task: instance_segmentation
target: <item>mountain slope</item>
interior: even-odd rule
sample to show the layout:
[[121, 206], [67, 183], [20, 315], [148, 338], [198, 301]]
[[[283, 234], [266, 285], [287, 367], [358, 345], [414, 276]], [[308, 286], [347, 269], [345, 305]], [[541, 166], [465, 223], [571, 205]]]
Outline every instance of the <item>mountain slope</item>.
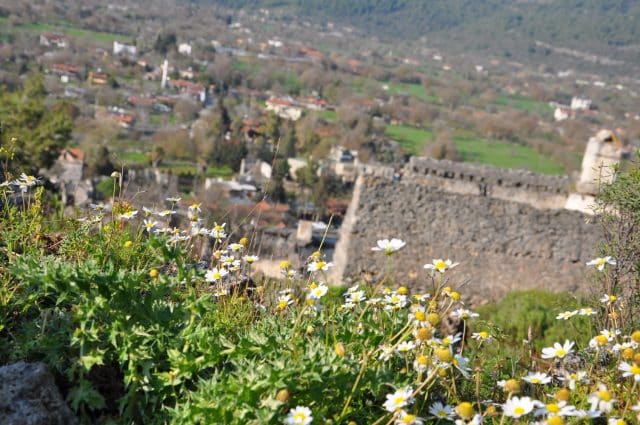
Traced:
[[349, 24], [385, 39], [417, 39], [422, 36], [434, 37], [441, 41], [452, 40], [468, 49], [514, 50], [507, 55], [518, 55], [520, 50], [532, 50], [534, 41], [538, 40], [554, 46], [582, 50], [624, 60], [635, 64], [640, 63], [640, 0], [501, 0], [264, 0], [199, 0], [234, 8], [266, 8], [291, 16], [295, 15]]

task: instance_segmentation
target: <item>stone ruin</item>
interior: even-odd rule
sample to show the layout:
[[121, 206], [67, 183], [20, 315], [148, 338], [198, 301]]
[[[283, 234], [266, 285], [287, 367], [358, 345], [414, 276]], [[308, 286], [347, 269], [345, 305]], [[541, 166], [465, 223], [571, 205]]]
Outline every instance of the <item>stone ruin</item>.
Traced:
[[507, 170], [484, 166], [414, 157], [401, 170], [368, 166], [362, 169], [355, 186], [354, 195], [341, 230], [333, 261], [335, 265], [331, 278], [332, 283], [347, 284], [364, 279], [374, 281], [384, 274], [386, 260], [370, 250], [378, 239], [397, 237], [407, 241], [406, 247], [394, 255], [393, 279], [398, 285], [404, 284], [416, 289], [429, 290], [429, 273], [422, 265], [439, 258], [460, 262], [460, 266], [451, 272], [452, 284], [463, 286], [462, 291], [471, 303], [495, 301], [511, 290], [536, 288], [552, 290], [576, 291], [584, 286], [588, 270], [585, 263], [595, 257], [601, 229], [590, 221], [590, 214], [596, 187], [595, 178], [601, 178], [606, 169], [620, 160], [622, 155], [612, 132], [600, 133], [590, 140], [585, 155], [580, 182], [575, 186], [568, 176], [545, 176], [522, 170]]

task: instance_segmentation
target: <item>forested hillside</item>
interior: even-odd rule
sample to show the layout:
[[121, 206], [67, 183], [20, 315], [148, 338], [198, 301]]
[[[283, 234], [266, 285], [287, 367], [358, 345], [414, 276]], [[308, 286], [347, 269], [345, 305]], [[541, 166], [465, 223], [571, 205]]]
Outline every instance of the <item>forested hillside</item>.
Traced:
[[[640, 50], [637, 45], [640, 35], [640, 2], [629, 0], [614, 0], [605, 2], [598, 0], [488, 0], [484, 1], [470, 0], [200, 0], [236, 8], [269, 8], [287, 15], [303, 14], [309, 17], [348, 23], [383, 38], [417, 39], [422, 36], [433, 37], [439, 41], [464, 42], [466, 49], [490, 50], [507, 56], [523, 52], [532, 54], [541, 48], [533, 42], [537, 40], [559, 47], [567, 47], [637, 63], [640, 56]], [[619, 50], [611, 47], [625, 47]]]

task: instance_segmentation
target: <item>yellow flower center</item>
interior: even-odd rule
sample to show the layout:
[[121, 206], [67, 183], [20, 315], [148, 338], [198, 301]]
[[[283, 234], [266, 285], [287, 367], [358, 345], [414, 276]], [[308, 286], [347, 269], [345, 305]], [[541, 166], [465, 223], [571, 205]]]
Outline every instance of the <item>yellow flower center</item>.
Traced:
[[428, 366], [430, 362], [429, 363], [429, 359], [426, 356], [422, 355], [421, 355], [416, 358], [416, 362], [421, 366]]
[[464, 419], [470, 419], [474, 414], [474, 410], [472, 404], [468, 402], [461, 402], [456, 408], [456, 412]]
[[523, 407], [519, 406], [514, 409], [514, 413], [517, 415], [523, 415], [525, 413], [525, 409]]
[[487, 339], [488, 337], [488, 332], [484, 331], [482, 331], [478, 333], [479, 337], [482, 339]]
[[316, 264], [316, 268], [319, 270], [324, 268], [326, 265], [326, 263], [322, 261], [318, 261]]
[[640, 367], [636, 365], [632, 365], [634, 366], [631, 366], [630, 372], [635, 375], [640, 375]]
[[441, 270], [446, 269], [446, 263], [443, 261], [437, 261], [434, 265], [436, 269]]
[[598, 345], [603, 346], [608, 344], [608, 339], [603, 335], [599, 335], [595, 338]]
[[399, 395], [395, 397], [394, 401], [396, 405], [400, 405], [404, 403], [405, 401], [405, 397], [401, 395]]
[[452, 361], [453, 357], [453, 356], [449, 349], [445, 348], [439, 348], [435, 350], [435, 355], [438, 360], [442, 362], [448, 363]]
[[407, 424], [411, 424], [416, 418], [416, 416], [411, 414], [406, 414], [402, 420], [402, 423]]
[[426, 316], [424, 312], [420, 311], [417, 311], [415, 314], [415, 316], [416, 320], [421, 322], [426, 320]]
[[607, 402], [611, 400], [611, 393], [607, 390], [601, 390], [599, 391], [598, 391], [597, 395], [600, 400], [607, 401]]
[[530, 382], [535, 383], [539, 383], [541, 382], [540, 378], [536, 377], [532, 377], [531, 379], [530, 377]]
[[302, 413], [303, 412], [299, 412], [294, 415], [294, 420], [298, 421], [302, 421], [306, 419], [306, 414]]
[[548, 412], [553, 413], [558, 413], [560, 410], [559, 406], [557, 404], [553, 403], [549, 404], [547, 404], [546, 409]]
[[602, 265], [606, 263], [606, 260], [603, 258], [597, 258], [596, 260], [596, 264], [598, 265]]
[[555, 351], [555, 355], [558, 357], [563, 357], [567, 354], [566, 350], [563, 349], [565, 348], [560, 348], [562, 349], [558, 349]]
[[550, 416], [547, 420], [547, 425], [564, 425], [564, 420], [559, 416]]

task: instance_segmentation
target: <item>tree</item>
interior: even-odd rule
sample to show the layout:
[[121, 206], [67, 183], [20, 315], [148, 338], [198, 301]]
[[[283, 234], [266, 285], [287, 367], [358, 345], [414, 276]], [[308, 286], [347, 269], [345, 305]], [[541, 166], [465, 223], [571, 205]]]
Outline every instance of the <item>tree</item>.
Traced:
[[154, 44], [154, 50], [155, 50], [162, 55], [166, 55], [170, 49], [175, 47], [177, 41], [176, 34], [172, 32], [168, 33], [162, 33], [158, 35]]
[[158, 167], [162, 162], [164, 158], [165, 154], [165, 153], [164, 149], [160, 146], [158, 145], [154, 145], [148, 155], [151, 166], [154, 168]]
[[103, 176], [107, 176], [111, 174], [114, 170], [114, 166], [110, 159], [110, 152], [106, 146], [101, 146], [91, 152], [87, 162], [87, 175]]
[[5, 147], [10, 145], [12, 139], [16, 139], [15, 148], [15, 154], [12, 161], [12, 165], [15, 170], [35, 174], [42, 168], [49, 168], [70, 139], [73, 124], [69, 108], [45, 105], [46, 92], [42, 75], [30, 75], [26, 80], [22, 89], [14, 92], [5, 92], [0, 89], [0, 121], [2, 125], [0, 132], [0, 146]]
[[290, 126], [290, 128], [286, 131], [282, 145], [282, 156], [286, 158], [291, 158], [295, 157], [296, 153], [296, 148], [297, 140], [295, 126]]

